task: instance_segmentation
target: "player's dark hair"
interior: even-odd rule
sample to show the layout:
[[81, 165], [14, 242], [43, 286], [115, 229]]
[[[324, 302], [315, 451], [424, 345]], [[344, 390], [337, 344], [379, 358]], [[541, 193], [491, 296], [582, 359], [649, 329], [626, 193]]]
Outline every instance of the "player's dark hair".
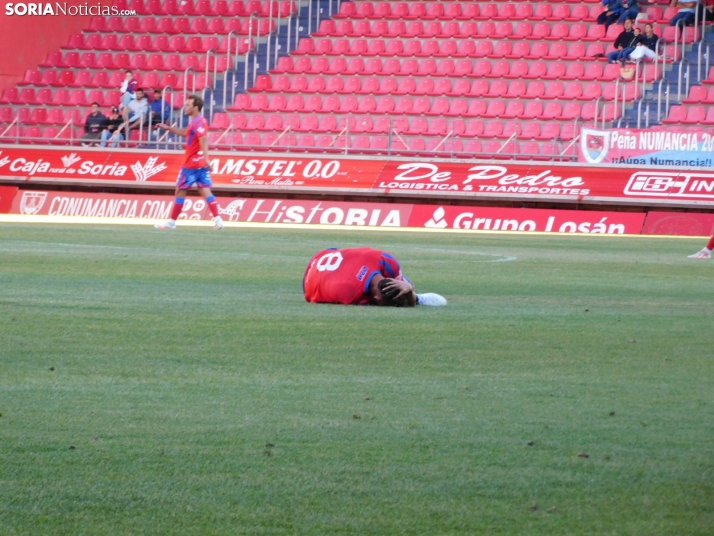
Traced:
[[398, 298], [399, 290], [398, 288], [391, 289], [385, 291], [385, 287], [392, 283], [394, 279], [384, 278], [377, 283], [377, 288], [382, 296], [383, 306], [404, 307], [409, 307], [408, 295], [404, 295]]
[[187, 97], [187, 100], [191, 100], [194, 106], [198, 108], [200, 112], [201, 111], [202, 111], [204, 104], [204, 103], [203, 99], [199, 96], [195, 94], [192, 94]]
[[134, 73], [130, 70], [126, 70], [126, 74], [132, 74]]
[[100, 107], [99, 103], [95, 101], [96, 102], [93, 102], [89, 105], [92, 106], [97, 105], [95, 106]]

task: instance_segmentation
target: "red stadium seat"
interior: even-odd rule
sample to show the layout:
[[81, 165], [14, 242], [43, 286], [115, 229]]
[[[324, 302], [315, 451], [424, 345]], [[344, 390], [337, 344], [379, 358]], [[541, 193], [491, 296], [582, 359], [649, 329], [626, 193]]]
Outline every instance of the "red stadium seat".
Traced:
[[584, 75], [584, 65], [580, 62], [573, 62], [568, 64], [565, 73], [562, 77], [563, 80], [582, 80]]

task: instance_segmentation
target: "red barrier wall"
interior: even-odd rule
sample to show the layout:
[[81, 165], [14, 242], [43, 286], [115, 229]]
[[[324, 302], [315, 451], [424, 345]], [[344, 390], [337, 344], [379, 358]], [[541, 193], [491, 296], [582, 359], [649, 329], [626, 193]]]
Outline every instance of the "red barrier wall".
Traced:
[[[49, 15], [38, 16], [30, 15], [20, 16], [6, 14], [6, 5], [4, 1], [0, 6], [0, 49], [3, 53], [0, 57], [0, 91], [19, 82], [27, 69], [35, 68], [46, 59], [47, 53], [66, 44], [70, 35], [79, 32], [90, 24], [91, 16]], [[67, 0], [67, 6], [77, 6], [87, 4], [86, 0]], [[92, 5], [112, 5], [110, 0], [91, 1]]]

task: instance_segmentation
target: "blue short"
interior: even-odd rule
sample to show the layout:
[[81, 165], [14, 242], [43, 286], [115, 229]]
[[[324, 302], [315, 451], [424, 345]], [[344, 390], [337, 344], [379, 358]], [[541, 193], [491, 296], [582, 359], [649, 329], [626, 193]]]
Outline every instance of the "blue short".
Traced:
[[177, 182], [177, 188], [183, 190], [187, 190], [195, 185], [199, 188], [210, 188], [212, 184], [209, 167], [195, 168], [183, 168], [182, 166]]

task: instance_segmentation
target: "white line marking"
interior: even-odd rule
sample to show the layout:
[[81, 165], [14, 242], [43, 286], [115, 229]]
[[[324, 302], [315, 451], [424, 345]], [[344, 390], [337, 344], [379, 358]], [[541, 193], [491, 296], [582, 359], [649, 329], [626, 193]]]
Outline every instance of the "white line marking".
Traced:
[[[458, 229], [442, 229], [407, 227], [385, 227], [351, 226], [320, 224], [295, 224], [273, 223], [243, 222], [224, 222], [225, 228], [258, 228], [312, 230], [363, 231], [420, 233], [506, 235], [531, 236], [592, 237], [627, 238], [658, 238], [700, 240], [708, 238], [708, 236], [693, 237], [689, 236], [624, 234], [607, 234], [565, 233], [529, 231], [505, 231]], [[47, 224], [120, 225], [127, 225], [144, 226], [148, 228], [165, 220], [81, 217], [33, 215], [0, 214], [0, 223]], [[182, 220], [178, 222], [179, 232], [181, 227], [213, 227], [213, 221], [191, 220]], [[176, 231], [155, 231], [165, 233]]]

